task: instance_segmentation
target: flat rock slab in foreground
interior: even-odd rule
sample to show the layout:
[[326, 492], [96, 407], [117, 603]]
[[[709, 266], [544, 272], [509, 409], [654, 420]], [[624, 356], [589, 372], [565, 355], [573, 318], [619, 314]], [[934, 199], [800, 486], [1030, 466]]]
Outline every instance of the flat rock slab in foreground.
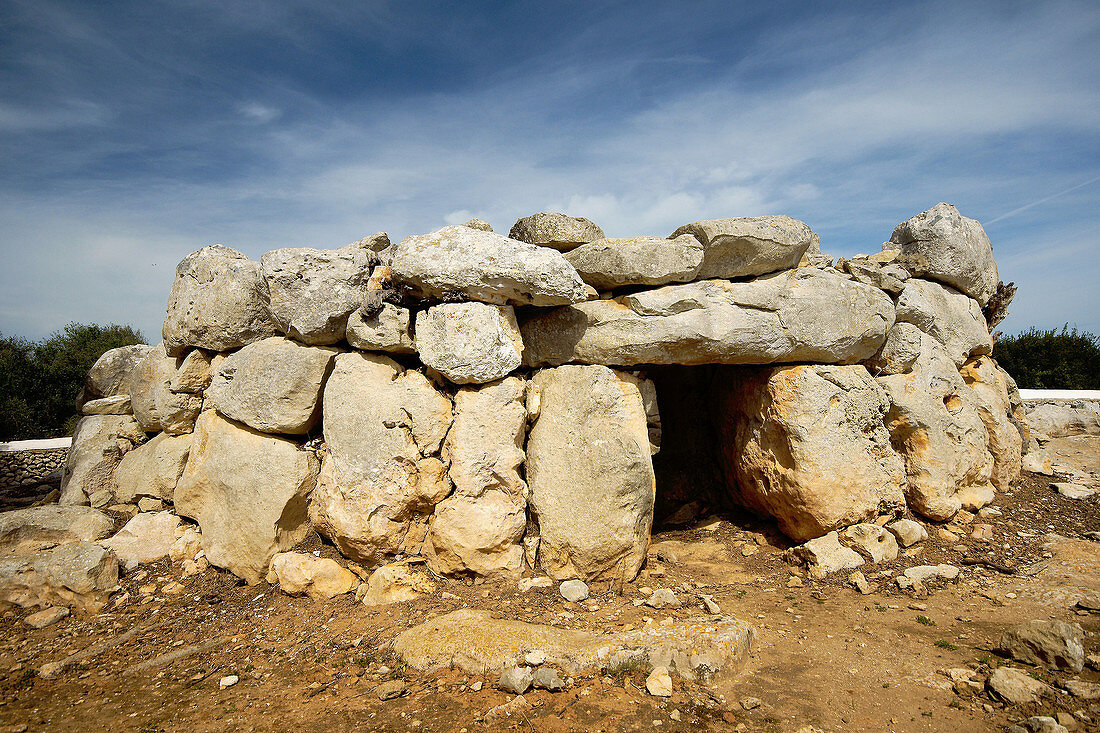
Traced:
[[663, 666], [689, 679], [701, 674], [737, 671], [746, 660], [755, 636], [755, 630], [747, 623], [728, 616], [698, 618], [622, 633], [598, 634], [493, 617], [491, 611], [461, 609], [410, 628], [396, 638], [392, 649], [411, 667], [427, 672], [454, 667], [471, 674], [499, 673], [504, 667], [516, 663], [529, 651], [543, 651], [548, 664], [560, 667], [569, 675], [591, 670], [604, 670], [642, 661], [650, 667]]
[[762, 364], [791, 362], [852, 363], [874, 356], [894, 322], [894, 304], [882, 290], [811, 268], [803, 268], [744, 282], [713, 280], [663, 287], [609, 300], [595, 300], [561, 308], [533, 317], [521, 326], [528, 366], [558, 365], [570, 362], [613, 365], [664, 364]]

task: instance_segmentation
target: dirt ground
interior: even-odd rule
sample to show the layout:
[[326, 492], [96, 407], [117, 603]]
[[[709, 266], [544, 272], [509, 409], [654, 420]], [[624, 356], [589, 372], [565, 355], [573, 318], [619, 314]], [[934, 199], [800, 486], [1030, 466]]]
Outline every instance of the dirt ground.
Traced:
[[[795, 732], [807, 725], [826, 731], [998, 731], [1031, 715], [1081, 711], [1100, 722], [1100, 705], [1061, 693], [1036, 705], [1004, 706], [983, 693], [956, 693], [941, 669], [964, 666], [984, 674], [1005, 661], [990, 653], [1004, 628], [1033, 618], [1081, 623], [1090, 652], [1100, 647], [1100, 616], [1071, 608], [1083, 590], [1100, 591], [1100, 544], [1084, 534], [1100, 530], [1100, 502], [1067, 500], [1049, 489], [1050, 478], [1026, 473], [1016, 490], [999, 495], [992, 508], [969, 523], [934, 529], [913, 556], [862, 568], [876, 590], [865, 597], [847, 585], [843, 575], [815, 582], [784, 560], [788, 545], [771, 524], [747, 516], [705, 517], [688, 529], [657, 531], [646, 569], [620, 596], [601, 587], [583, 604], [566, 603], [553, 588], [519, 592], [514, 582], [442, 581], [432, 597], [386, 607], [366, 608], [349, 595], [325, 602], [289, 597], [270, 585], [247, 586], [215, 569], [187, 579], [165, 561], [128, 573], [120, 582], [130, 599], [97, 615], [73, 616], [39, 631], [21, 623], [29, 611], [7, 610], [0, 618], [0, 731], [437, 731], [530, 730], [534, 731], [711, 730]], [[709, 593], [724, 612], [754, 622], [758, 639], [742, 672], [707, 683], [677, 681], [672, 698], [655, 698], [644, 692], [644, 673], [579, 677], [564, 691], [527, 693], [531, 707], [518, 716], [486, 721], [484, 714], [513, 697], [495, 688], [496, 680], [450, 671], [425, 676], [406, 668], [386, 650], [396, 634], [409, 626], [462, 607], [491, 609], [506, 617], [554, 624], [562, 628], [607, 629], [699, 614], [699, 605], [671, 611], [633, 605], [644, 588], [674, 588], [685, 600]], [[904, 567], [943, 562], [964, 568], [959, 583], [930, 587], [924, 598], [900, 591], [891, 579]], [[1058, 463], [1100, 473], [1100, 437], [1059, 439], [1048, 445]], [[85, 659], [53, 680], [36, 676], [40, 665], [121, 637], [127, 640]], [[132, 671], [133, 665], [197, 645], [208, 647], [166, 665]], [[388, 678], [405, 680], [405, 696], [382, 702], [375, 689]], [[989, 540], [970, 537], [979, 523], [993, 526]], [[1034, 675], [1056, 684], [1066, 676], [1035, 669]], [[239, 684], [219, 690], [219, 678], [237, 674]], [[173, 595], [162, 590], [170, 581], [182, 581], [183, 590]], [[1100, 682], [1100, 672], [1087, 668], [1079, 679]], [[332, 548], [316, 542], [308, 548], [336, 558]], [[1079, 723], [1077, 730], [1100, 730], [1100, 723]], [[1069, 539], [1048, 545], [1048, 532]]]

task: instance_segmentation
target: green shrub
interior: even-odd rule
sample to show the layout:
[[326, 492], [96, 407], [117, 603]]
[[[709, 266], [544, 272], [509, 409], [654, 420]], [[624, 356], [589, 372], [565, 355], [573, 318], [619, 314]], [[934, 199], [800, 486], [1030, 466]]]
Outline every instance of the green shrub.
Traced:
[[1020, 388], [1039, 389], [1100, 389], [1100, 338], [1089, 332], [1078, 332], [1076, 328], [1069, 329], [1067, 323], [1061, 331], [1032, 329], [1014, 336], [1000, 336], [994, 348], [994, 356], [1000, 365], [1013, 376]]

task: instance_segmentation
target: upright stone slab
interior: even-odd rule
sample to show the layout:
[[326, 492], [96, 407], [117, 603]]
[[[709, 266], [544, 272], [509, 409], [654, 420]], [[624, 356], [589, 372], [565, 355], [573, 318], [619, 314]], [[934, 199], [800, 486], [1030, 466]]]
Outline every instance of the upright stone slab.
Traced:
[[602, 366], [569, 365], [540, 371], [533, 376], [528, 390], [528, 408], [535, 420], [528, 435], [526, 466], [532, 512], [537, 516], [540, 534], [539, 563], [552, 577], [563, 580], [571, 578], [628, 581], [636, 576], [646, 556], [652, 520], [655, 484], [649, 444], [646, 412], [637, 378]]
[[125, 453], [146, 440], [146, 435], [132, 416], [93, 415], [84, 417], [77, 423], [62, 477], [60, 503], [68, 505], [88, 504], [91, 497], [97, 497], [96, 506], [105, 506], [113, 496], [113, 473]]
[[935, 207], [897, 225], [890, 240], [901, 248], [896, 261], [914, 274], [943, 282], [954, 287], [973, 298], [983, 307], [996, 290], [999, 276], [991, 244], [980, 223], [975, 220], [961, 216], [956, 208], [950, 204], [939, 203]]
[[740, 503], [777, 519], [781, 530], [799, 543], [856, 523], [873, 520], [878, 514], [904, 510], [905, 466], [900, 456], [893, 450], [883, 419], [890, 405], [885, 393], [863, 366], [802, 366], [742, 369], [715, 380], [715, 398], [722, 407], [719, 428], [722, 444], [722, 458], [728, 484]]
[[176, 267], [176, 275], [169, 298], [163, 330], [163, 341], [170, 356], [181, 355], [189, 346], [214, 351], [228, 351], [279, 333], [268, 307], [266, 290], [259, 263], [253, 262], [237, 250], [213, 244], [189, 255]]
[[456, 295], [471, 300], [500, 305], [504, 304], [550, 306], [581, 302], [589, 297], [588, 289], [576, 271], [559, 252], [549, 248], [517, 241], [497, 234], [461, 226], [450, 226], [429, 234], [408, 237], [395, 246], [391, 278], [421, 297], [443, 300], [454, 300]]
[[980, 307], [974, 299], [947, 286], [931, 281], [913, 277], [906, 282], [897, 302], [896, 311], [896, 321], [912, 323], [938, 341], [953, 360], [956, 366], [960, 366], [971, 357], [991, 354], [993, 346], [992, 339]]
[[512, 307], [473, 302], [436, 305], [418, 313], [415, 322], [415, 343], [422, 362], [443, 374], [450, 381], [457, 384], [479, 384], [502, 379], [522, 364], [523, 342]]
[[314, 454], [288, 439], [264, 434], [226, 419], [213, 410], [206, 410], [199, 416], [187, 465], [174, 493], [174, 504], [179, 515], [193, 519], [200, 524], [203, 548], [210, 563], [229, 570], [253, 585], [264, 577], [273, 554], [288, 550], [306, 538], [309, 532], [307, 506], [310, 493], [316, 484], [318, 461]]
[[798, 267], [799, 262], [810, 246], [815, 235], [807, 224], [784, 215], [772, 216], [732, 218], [701, 221], [679, 227], [669, 238], [674, 238], [686, 234], [694, 236], [704, 247], [703, 259], [696, 279], [729, 278], [760, 275]]
[[433, 507], [451, 492], [451, 484], [438, 453], [452, 421], [451, 403], [422, 373], [406, 370], [389, 358], [376, 354], [348, 353], [337, 357], [323, 394], [324, 432], [327, 451], [323, 461], [318, 487], [311, 500], [310, 517], [317, 530], [333, 541], [346, 557], [370, 563], [401, 551], [414, 524], [423, 527]]
[[908, 479], [906, 498], [911, 510], [931, 519], [944, 522], [954, 516], [960, 508], [975, 510], [991, 502], [995, 493], [990, 479], [994, 460], [988, 449], [988, 433], [975, 405], [975, 398], [942, 346], [930, 336], [923, 336], [920, 356], [909, 373], [877, 377], [877, 381], [885, 390], [892, 404], [885, 420], [893, 444], [905, 460]]
[[585, 217], [573, 217], [562, 213], [552, 212], [540, 212], [517, 220], [509, 232], [509, 237], [519, 241], [551, 248], [564, 252], [572, 250], [586, 243], [605, 238], [603, 230]]
[[213, 406], [223, 415], [266, 433], [300, 435], [308, 432], [320, 422], [320, 395], [334, 358], [339, 352], [336, 348], [306, 346], [288, 339], [274, 337], [251, 344], [228, 356], [213, 377], [208, 394]]
[[988, 449], [993, 458], [991, 481], [996, 488], [1003, 491], [1011, 488], [1019, 478], [1021, 471], [1023, 442], [1021, 433], [1012, 415], [1012, 407], [1007, 385], [991, 356], [983, 356], [965, 363], [959, 372], [971, 390], [978, 413], [989, 435]]
[[171, 501], [177, 484], [184, 471], [192, 442], [192, 435], [173, 436], [167, 433], [160, 433], [144, 444], [125, 454], [113, 474], [114, 494], [118, 502], [131, 503], [142, 497], [151, 497]]
[[524, 439], [526, 431], [525, 382], [516, 376], [489, 384], [459, 389], [455, 396], [454, 422], [444, 445], [443, 457], [449, 464], [449, 474], [455, 485], [454, 493], [435, 507], [423, 551], [433, 571], [439, 574], [516, 575], [523, 569], [524, 552], [520, 542], [526, 527], [527, 485], [520, 472], [524, 462]]
[[875, 355], [894, 321], [894, 302], [881, 290], [815, 269], [803, 268], [744, 282], [713, 280], [657, 288], [610, 300], [595, 300], [534, 315], [520, 326], [525, 346], [524, 361], [529, 366], [556, 365], [569, 362], [612, 365], [665, 364], [761, 364], [799, 362], [854, 363]]
[[377, 253], [358, 243], [334, 250], [324, 250], [308, 248], [286, 248], [265, 253], [259, 262], [265, 283], [271, 315], [281, 332], [294, 339], [310, 345], [333, 345], [344, 338], [349, 315], [361, 306], [372, 267], [378, 263]]

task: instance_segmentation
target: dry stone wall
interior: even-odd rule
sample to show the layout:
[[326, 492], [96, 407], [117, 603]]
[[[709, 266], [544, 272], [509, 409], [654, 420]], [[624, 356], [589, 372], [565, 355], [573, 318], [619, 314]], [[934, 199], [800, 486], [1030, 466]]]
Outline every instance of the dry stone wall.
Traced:
[[[400, 556], [419, 556], [439, 575], [517, 575], [530, 566], [559, 579], [630, 581], [642, 568], [665, 477], [671, 477], [663, 506], [737, 503], [775, 518], [783, 531], [800, 541], [911, 512], [939, 521], [982, 505], [1017, 478], [1027, 433], [1016, 387], [989, 357], [992, 342], [981, 310], [999, 283], [991, 245], [979, 223], [943, 203], [899, 225], [880, 253], [833, 262], [808, 224], [783, 216], [714, 219], [687, 224], [669, 235], [611, 239], [589, 220], [544, 212], [520, 219], [505, 238], [480, 220], [393, 242], [380, 233], [336, 250], [280, 249], [254, 261], [225, 246], [206, 247], [181, 261], [169, 298], [161, 345], [113, 349], [93, 366], [82, 399], [84, 413], [64, 470], [62, 503], [94, 505], [164, 500], [200, 525], [204, 558], [254, 583], [266, 576], [293, 546], [315, 531], [354, 561], [374, 567]], [[669, 426], [661, 426], [661, 399], [676, 401]], [[662, 436], [675, 448], [655, 473]]]

